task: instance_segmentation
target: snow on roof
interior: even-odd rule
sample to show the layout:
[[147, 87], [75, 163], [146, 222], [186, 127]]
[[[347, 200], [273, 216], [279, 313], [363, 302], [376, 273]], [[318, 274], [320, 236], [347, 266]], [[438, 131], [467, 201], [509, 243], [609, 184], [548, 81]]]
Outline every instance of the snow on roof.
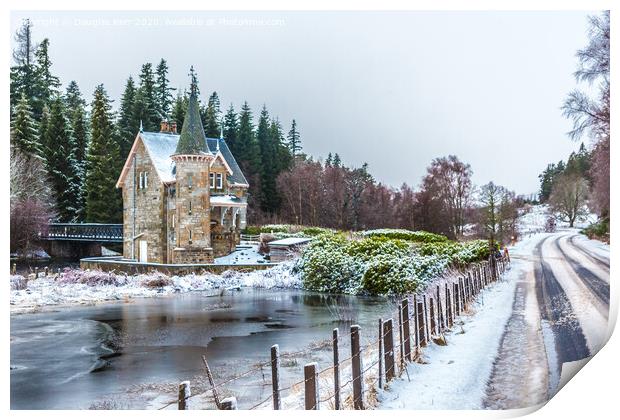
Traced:
[[179, 135], [175, 135], [163, 133], [142, 132], [140, 135], [162, 182], [172, 182], [176, 180], [174, 173], [173, 174], [174, 163], [170, 157], [175, 153], [179, 137]]
[[247, 204], [245, 201], [233, 195], [216, 195], [210, 197], [210, 202], [211, 206], [246, 206]]
[[292, 237], [294, 238], [287, 238], [270, 242], [269, 241], [269, 246], [290, 246], [303, 244], [308, 242], [312, 239], [310, 238], [298, 238]]
[[[149, 132], [141, 132], [140, 135], [151, 159], [162, 182], [172, 182], [176, 180], [174, 172], [174, 163], [170, 156], [175, 154], [180, 135], [176, 134]], [[224, 139], [218, 139], [206, 138], [209, 150], [216, 150], [218, 143], [220, 151], [224, 159], [232, 171], [229, 181], [233, 184], [247, 186], [247, 181]]]

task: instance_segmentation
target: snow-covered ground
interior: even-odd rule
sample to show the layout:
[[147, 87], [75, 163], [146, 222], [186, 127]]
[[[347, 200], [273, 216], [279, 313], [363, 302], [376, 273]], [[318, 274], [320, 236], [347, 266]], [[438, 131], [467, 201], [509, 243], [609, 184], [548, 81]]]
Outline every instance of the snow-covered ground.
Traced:
[[[552, 214], [548, 205], [544, 204], [529, 206], [529, 211], [521, 212], [518, 222], [518, 227], [521, 234], [539, 233], [545, 231], [546, 222]], [[575, 228], [582, 229], [597, 221], [597, 215], [590, 213], [585, 217], [580, 219], [575, 222]], [[568, 227], [568, 222], [560, 221], [556, 221], [556, 227], [560, 228], [564, 228]]]
[[[482, 292], [473, 308], [473, 315], [460, 318], [461, 325], [456, 324], [452, 331], [446, 335], [448, 346], [430, 345], [423, 350], [423, 359], [427, 364], [411, 364], [408, 371], [412, 381], [408, 382], [406, 377], [397, 379], [389, 385], [389, 389], [380, 394], [380, 409], [482, 409], [486, 387], [506, 324], [511, 315], [516, 281], [523, 273], [523, 262], [514, 257], [503, 281], [497, 283]], [[538, 241], [537, 234], [520, 242], [511, 249], [511, 254], [529, 253]]]
[[[83, 279], [76, 283], [67, 281], [68, 274], [52, 275], [28, 281], [26, 285], [23, 276], [11, 276], [12, 289], [10, 293], [11, 313], [36, 311], [51, 305], [95, 304], [106, 301], [125, 300], [141, 297], [163, 296], [181, 292], [191, 292], [218, 291], [222, 289], [239, 287], [286, 288], [301, 288], [300, 278], [291, 272], [292, 262], [287, 262], [272, 268], [245, 273], [228, 271], [218, 275], [209, 273], [198, 275], [174, 276], [169, 277], [158, 274], [145, 274], [130, 276], [112, 274], [113, 280], [109, 280], [109, 274], [98, 272], [82, 272], [77, 276]], [[162, 277], [164, 286], [160, 287], [156, 284]], [[99, 281], [99, 278], [106, 278], [106, 281]]]
[[270, 262], [265, 259], [263, 255], [259, 254], [258, 249], [258, 245], [249, 245], [247, 246], [239, 246], [236, 251], [228, 255], [216, 258], [215, 259], [215, 263], [220, 264], [258, 264]]

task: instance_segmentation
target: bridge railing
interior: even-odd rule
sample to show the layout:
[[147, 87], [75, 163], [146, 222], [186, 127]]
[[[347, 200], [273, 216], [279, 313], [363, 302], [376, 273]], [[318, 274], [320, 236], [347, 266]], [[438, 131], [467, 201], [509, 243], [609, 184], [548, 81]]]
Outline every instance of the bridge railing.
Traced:
[[41, 239], [52, 240], [69, 240], [84, 241], [107, 242], [122, 242], [123, 238], [123, 224], [117, 224], [80, 223], [51, 223], [48, 227], [47, 232], [41, 234]]

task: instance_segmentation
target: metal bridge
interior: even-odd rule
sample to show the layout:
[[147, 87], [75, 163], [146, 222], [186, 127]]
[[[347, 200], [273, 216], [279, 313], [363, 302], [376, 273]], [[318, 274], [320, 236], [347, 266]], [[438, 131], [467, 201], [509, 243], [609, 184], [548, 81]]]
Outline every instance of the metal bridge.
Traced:
[[40, 235], [41, 239], [56, 241], [65, 241], [111, 243], [123, 243], [123, 224], [117, 224], [80, 223], [51, 223], [48, 227], [48, 231]]

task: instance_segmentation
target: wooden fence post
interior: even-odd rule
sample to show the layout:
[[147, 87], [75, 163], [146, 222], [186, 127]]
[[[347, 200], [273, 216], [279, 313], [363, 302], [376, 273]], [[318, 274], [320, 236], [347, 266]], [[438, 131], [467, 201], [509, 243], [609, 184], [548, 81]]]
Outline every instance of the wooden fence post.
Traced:
[[279, 351], [279, 345], [276, 344], [271, 347], [271, 364], [272, 382], [273, 410], [280, 410], [281, 408], [280, 388], [279, 384], [280, 380], [279, 373], [280, 364]]
[[418, 334], [419, 336], [419, 342], [421, 347], [425, 347], [427, 343], [425, 332], [424, 310], [424, 306], [423, 302], [418, 302], [417, 305], [417, 310], [419, 330]]
[[446, 328], [451, 328], [453, 320], [452, 316], [452, 312], [450, 294], [450, 288], [448, 284], [445, 284], [446, 306]]
[[436, 292], [437, 305], [438, 313], [438, 333], [442, 333], [444, 328], [445, 328], [444, 320], [444, 316], [441, 301], [441, 294], [440, 287], [441, 286], [437, 285]]
[[221, 401], [220, 408], [222, 410], [237, 410], [237, 401], [236, 397], [232, 396], [233, 397], [229, 397], [225, 398]]
[[453, 288], [454, 306], [455, 310], [454, 311], [455, 316], [459, 316], [460, 315], [459, 294], [458, 283], [453, 283]]
[[384, 339], [383, 330], [383, 321], [381, 317], [379, 320], [379, 339], [378, 346], [379, 344], [379, 349], [378, 372], [379, 370], [378, 377], [379, 389], [383, 389], [383, 360], [384, 354], [383, 337]]
[[419, 350], [420, 344], [419, 329], [419, 325], [418, 323], [419, 321], [417, 313], [418, 313], [417, 308], [417, 295], [414, 295], [413, 299], [412, 308], [412, 312], [413, 310], [412, 316], [414, 320], [414, 336], [415, 340], [416, 352], [420, 351]]
[[427, 342], [430, 338], [430, 329], [428, 316], [428, 312], [427, 297], [425, 293], [423, 296], [423, 308], [424, 314], [425, 334], [425, 338]]
[[395, 362], [394, 351], [393, 322], [391, 318], [383, 322], [384, 353], [385, 363], [385, 371], [386, 383], [395, 377]]
[[360, 335], [360, 325], [351, 325], [351, 345], [352, 367], [353, 400], [354, 405], [354, 409], [359, 410], [364, 409], [363, 398], [363, 385], [361, 348]]
[[318, 366], [316, 362], [315, 362], [304, 365], [305, 401], [305, 410], [319, 410], [318, 387]]
[[401, 372], [404, 368], [404, 347], [403, 326], [402, 305], [398, 305], [399, 331], [399, 360]]
[[435, 320], [434, 301], [433, 296], [429, 297], [430, 320], [430, 326], [431, 334], [436, 335], [438, 335], [437, 328], [437, 324]]
[[178, 395], [178, 410], [188, 410], [188, 403], [187, 399], [191, 396], [190, 381], [184, 381], [179, 384]]
[[333, 331], [333, 359], [334, 367], [334, 407], [336, 410], [340, 410], [340, 377], [339, 354], [339, 331], [336, 327]]
[[14, 263], [12, 264], [11, 273], [12, 275], [16, 275], [16, 263]]
[[411, 350], [411, 335], [410, 326], [409, 303], [409, 299], [407, 298], [402, 300], [403, 318], [403, 323], [404, 345], [404, 356], [407, 361], [412, 361]]

